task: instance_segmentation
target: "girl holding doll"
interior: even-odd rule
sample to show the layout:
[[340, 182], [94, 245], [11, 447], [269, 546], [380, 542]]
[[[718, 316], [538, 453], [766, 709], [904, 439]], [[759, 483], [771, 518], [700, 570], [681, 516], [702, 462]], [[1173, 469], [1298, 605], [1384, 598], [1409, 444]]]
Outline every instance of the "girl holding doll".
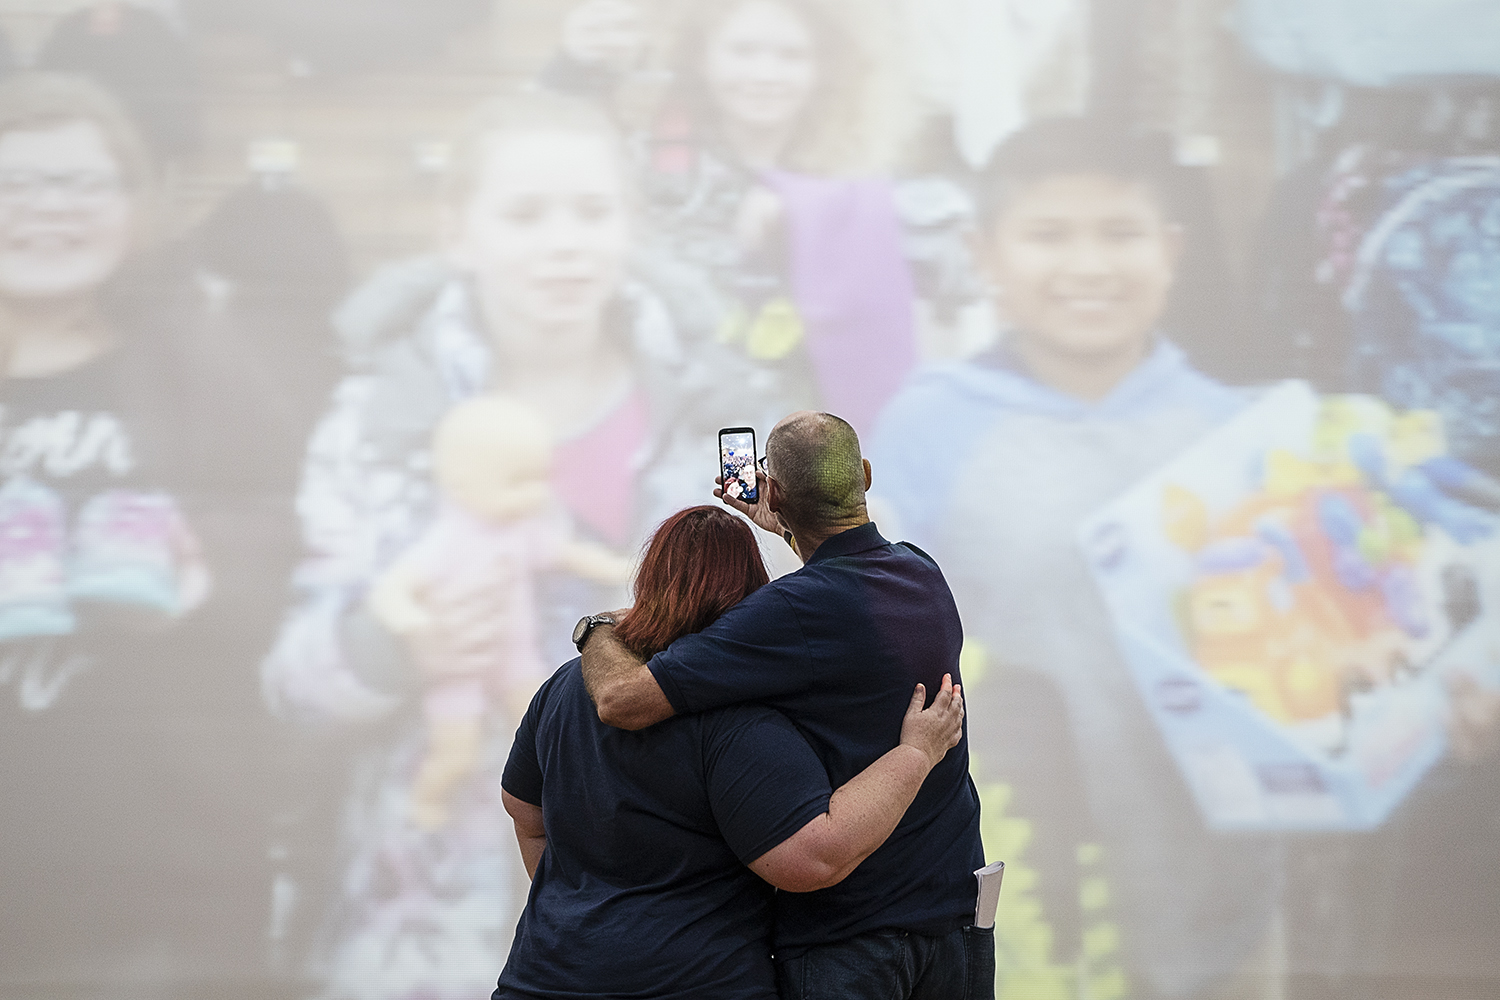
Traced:
[[325, 924], [312, 971], [327, 981], [329, 995], [357, 997], [468, 996], [490, 988], [524, 898], [525, 877], [499, 816], [498, 776], [519, 712], [542, 677], [534, 664], [557, 661], [578, 615], [617, 600], [643, 524], [681, 500], [658, 472], [665, 428], [674, 424], [670, 387], [680, 350], [666, 309], [625, 270], [632, 239], [632, 200], [619, 141], [605, 115], [587, 104], [536, 93], [496, 101], [478, 112], [452, 172], [441, 253], [379, 270], [335, 315], [350, 365], [310, 443], [298, 503], [308, 552], [292, 581], [298, 596], [262, 669], [266, 698], [278, 713], [358, 727], [382, 720], [355, 770], [339, 839], [345, 879]]

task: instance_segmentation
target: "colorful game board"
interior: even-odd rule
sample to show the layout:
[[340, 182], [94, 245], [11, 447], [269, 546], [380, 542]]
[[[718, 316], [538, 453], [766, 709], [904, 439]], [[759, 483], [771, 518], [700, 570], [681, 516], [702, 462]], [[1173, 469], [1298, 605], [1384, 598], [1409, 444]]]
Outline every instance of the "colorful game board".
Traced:
[[1450, 683], [1463, 673], [1490, 687], [1500, 686], [1500, 536], [1500, 485], [1448, 455], [1440, 416], [1430, 411], [1397, 412], [1371, 396], [1318, 396], [1298, 382], [1272, 389], [1229, 423], [1082, 524], [1078, 536], [1115, 620], [1118, 638], [1139, 688], [1209, 825], [1221, 829], [1365, 829], [1380, 824], [1445, 751]]

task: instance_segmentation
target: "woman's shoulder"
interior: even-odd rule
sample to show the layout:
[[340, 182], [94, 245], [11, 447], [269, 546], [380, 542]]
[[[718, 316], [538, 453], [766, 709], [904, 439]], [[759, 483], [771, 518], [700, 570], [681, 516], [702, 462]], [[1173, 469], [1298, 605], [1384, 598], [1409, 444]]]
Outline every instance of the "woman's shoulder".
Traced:
[[528, 713], [536, 726], [555, 725], [568, 732], [583, 732], [579, 723], [589, 718], [597, 719], [597, 713], [582, 676], [581, 657], [574, 657], [561, 665], [538, 688], [531, 701]]
[[545, 703], [570, 694], [575, 695], [581, 693], [587, 698], [587, 691], [582, 676], [581, 657], [575, 657], [560, 665], [539, 687], [532, 701]]
[[800, 734], [789, 718], [776, 709], [753, 703], [745, 703], [711, 710], [687, 718], [697, 718], [707, 739], [714, 740], [756, 738], [757, 734], [783, 734], [788, 732]]

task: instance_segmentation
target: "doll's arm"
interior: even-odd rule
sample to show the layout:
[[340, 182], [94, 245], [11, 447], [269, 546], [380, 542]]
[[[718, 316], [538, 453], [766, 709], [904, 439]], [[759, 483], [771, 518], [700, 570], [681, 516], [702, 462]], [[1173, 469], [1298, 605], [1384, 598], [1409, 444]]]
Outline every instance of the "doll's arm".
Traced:
[[471, 676], [441, 680], [431, 686], [423, 697], [423, 715], [427, 726], [428, 746], [412, 785], [410, 803], [411, 817], [422, 829], [435, 830], [446, 825], [451, 815], [452, 799], [457, 788], [476, 771], [482, 758], [484, 734], [483, 722], [488, 706], [482, 677]]
[[630, 580], [631, 560], [615, 554], [601, 546], [583, 541], [571, 540], [564, 544], [559, 554], [559, 562], [561, 566], [577, 576], [603, 584], [624, 584]]

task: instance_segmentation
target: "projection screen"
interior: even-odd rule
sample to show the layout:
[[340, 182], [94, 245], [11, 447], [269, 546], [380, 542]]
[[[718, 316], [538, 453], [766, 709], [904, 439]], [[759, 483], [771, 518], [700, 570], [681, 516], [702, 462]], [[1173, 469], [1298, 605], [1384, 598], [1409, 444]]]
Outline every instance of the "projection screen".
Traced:
[[[791, 411], [826, 410], [851, 422], [873, 467], [867, 509], [885, 536], [919, 545], [942, 566], [963, 617], [968, 744], [987, 857], [1008, 864], [997, 919], [997, 996], [1009, 998], [1451, 998], [1500, 996], [1500, 102], [1500, 2], [1484, 0], [0, 0], [0, 996], [11, 998], [288, 998], [450, 1000], [490, 995], [529, 889], [498, 783], [518, 721], [538, 684], [576, 654], [569, 637], [579, 616], [630, 605], [630, 566], [653, 527], [679, 508], [713, 500], [720, 427], [753, 427], [759, 443]], [[482, 397], [501, 415], [468, 434], [437, 435], [454, 407]], [[773, 577], [801, 566], [780, 536], [761, 536]]]

